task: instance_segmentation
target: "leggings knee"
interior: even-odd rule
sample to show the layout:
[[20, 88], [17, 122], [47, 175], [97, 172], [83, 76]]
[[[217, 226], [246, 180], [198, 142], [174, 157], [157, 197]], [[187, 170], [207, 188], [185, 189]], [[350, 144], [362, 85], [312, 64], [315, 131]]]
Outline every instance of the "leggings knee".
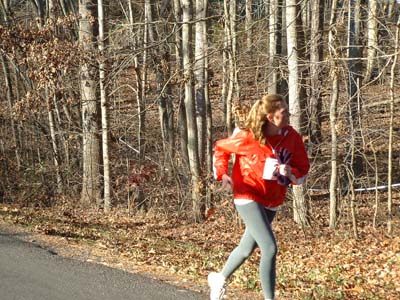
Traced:
[[251, 255], [254, 250], [255, 247], [238, 247], [238, 253], [242, 259], [246, 259]]
[[276, 256], [278, 251], [276, 243], [271, 244], [265, 245], [261, 248], [261, 255], [264, 257], [272, 259], [273, 258]]

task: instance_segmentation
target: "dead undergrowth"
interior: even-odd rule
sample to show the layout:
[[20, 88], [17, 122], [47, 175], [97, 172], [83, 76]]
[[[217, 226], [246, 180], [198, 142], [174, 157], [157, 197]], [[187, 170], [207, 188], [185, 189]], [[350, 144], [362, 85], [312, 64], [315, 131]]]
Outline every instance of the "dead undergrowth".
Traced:
[[[178, 215], [163, 215], [158, 212], [144, 214], [138, 213], [131, 217], [122, 209], [115, 209], [113, 213], [105, 215], [97, 211], [91, 211], [65, 205], [40, 209], [4, 204], [0, 204], [1, 225], [13, 230], [29, 232], [27, 238], [53, 248], [61, 255], [92, 261], [146, 275], [207, 294], [206, 277], [209, 271], [219, 269], [239, 240], [243, 230], [231, 204], [224, 201], [215, 211], [205, 223], [196, 224], [186, 221]], [[310, 228], [302, 229], [292, 222], [290, 206], [285, 206], [277, 216], [273, 226], [277, 237], [279, 250], [277, 266], [277, 299], [349, 299], [353, 300], [368, 299], [400, 299], [400, 211], [396, 206], [394, 222], [395, 231], [391, 237], [386, 234], [386, 225], [384, 221], [383, 202], [378, 229], [370, 228], [372, 217], [366, 201], [358, 210], [359, 236], [357, 240], [352, 237], [351, 222], [346, 219], [346, 211], [342, 212], [341, 226], [334, 231], [326, 225], [328, 206], [326, 199], [313, 202], [314, 219]], [[258, 279], [258, 270], [259, 252], [257, 251], [234, 275], [229, 286], [228, 299], [261, 299], [260, 283]]]

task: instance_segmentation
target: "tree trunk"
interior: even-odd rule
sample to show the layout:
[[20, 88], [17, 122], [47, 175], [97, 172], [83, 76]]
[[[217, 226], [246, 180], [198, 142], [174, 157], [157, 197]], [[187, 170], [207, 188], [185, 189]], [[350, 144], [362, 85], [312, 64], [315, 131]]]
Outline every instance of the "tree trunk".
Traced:
[[189, 158], [189, 166], [191, 174], [192, 186], [193, 184], [192, 193], [192, 198], [193, 216], [195, 221], [198, 222], [203, 219], [202, 208], [202, 200], [200, 182], [200, 170], [198, 148], [197, 126], [195, 112], [195, 101], [193, 93], [193, 72], [192, 65], [193, 61], [191, 47], [191, 42], [192, 0], [182, 0], [183, 21], [182, 34], [182, 44], [183, 66], [185, 82], [185, 104], [188, 134], [188, 145], [187, 143]]
[[206, 148], [207, 143], [206, 136], [206, 112], [205, 89], [205, 75], [206, 71], [205, 66], [205, 50], [207, 43], [205, 39], [206, 37], [204, 33], [206, 31], [207, 25], [205, 20], [207, 9], [207, 1], [203, 0], [196, 0], [196, 12], [195, 35], [195, 61], [194, 68], [196, 107], [196, 114], [198, 135], [199, 157], [201, 167], [205, 166]]
[[105, 41], [104, 14], [103, 4], [103, 0], [98, 0], [98, 22], [99, 30], [98, 45], [100, 54], [99, 69], [100, 89], [101, 111], [101, 122], [103, 167], [104, 209], [105, 212], [109, 212], [111, 208], [111, 197], [110, 170], [108, 136], [108, 122], [107, 101], [106, 84], [105, 80], [106, 76], [106, 64]]
[[332, 88], [330, 108], [329, 118], [330, 120], [331, 142], [331, 163], [330, 194], [330, 212], [329, 227], [333, 229], [336, 227], [337, 221], [337, 196], [338, 156], [338, 147], [336, 126], [337, 112], [337, 105], [339, 93], [339, 86], [336, 61], [337, 57], [335, 42], [336, 37], [335, 36], [334, 24], [336, 23], [336, 18], [337, 0], [333, 0], [331, 10], [331, 14], [329, 26], [330, 29], [328, 39], [329, 55], [331, 67], [330, 68], [332, 83]]
[[10, 118], [10, 124], [12, 136], [14, 150], [17, 166], [17, 168], [18, 172], [21, 168], [21, 161], [19, 145], [17, 135], [17, 128], [14, 119], [12, 115], [13, 99], [12, 84], [10, 76], [10, 73], [7, 60], [6, 59], [0, 51], [0, 58], [2, 63], [4, 79], [6, 89], [7, 107], [9, 112]]
[[366, 72], [364, 80], [364, 83], [368, 83], [369, 81], [373, 80], [372, 75], [374, 70], [376, 58], [376, 49], [378, 49], [378, 28], [377, 11], [378, 13], [377, 6], [378, 8], [377, 0], [368, 0], [368, 19], [367, 23], [368, 29], [368, 37], [367, 48], [368, 52], [367, 57], [367, 63]]
[[252, 32], [253, 22], [252, 7], [253, 1], [251, 0], [246, 0], [246, 10], [245, 27], [246, 35], [247, 49], [251, 51], [253, 44], [252, 40], [253, 36]]
[[50, 133], [51, 142], [53, 153], [53, 158], [54, 164], [56, 171], [57, 193], [61, 194], [63, 190], [63, 186], [62, 181], [60, 169], [60, 160], [55, 130], [54, 111], [54, 107], [52, 102], [52, 95], [49, 94], [49, 88], [46, 84], [45, 98], [46, 98], [48, 114], [49, 127]]
[[[171, 79], [170, 63], [171, 65], [170, 56], [171, 58], [169, 47], [167, 44], [161, 44], [159, 48], [160, 62], [156, 68], [160, 78], [160, 80], [157, 79], [157, 86], [159, 101], [159, 113], [163, 142], [163, 147], [165, 155], [165, 167], [168, 178], [173, 172], [174, 168], [174, 144], [175, 140], [174, 131], [174, 113], [172, 100], [173, 98], [171, 90], [170, 77]], [[164, 30], [161, 30], [165, 36], [169, 30], [168, 23], [168, 16], [170, 12], [169, 10], [165, 8], [161, 12], [160, 16], [164, 24]]]
[[[301, 132], [301, 120], [300, 91], [298, 63], [298, 48], [296, 24], [297, 12], [297, 5], [296, 0], [287, 0], [286, 14], [287, 22], [287, 44], [288, 48], [289, 92], [289, 110], [291, 115], [290, 122], [297, 131]], [[304, 190], [302, 185], [294, 185], [293, 190], [294, 202], [293, 206], [295, 222], [303, 226], [309, 225], [308, 215], [307, 217], [306, 201], [304, 195]]]
[[47, 0], [48, 5], [47, 11], [48, 9], [48, 14], [49, 18], [53, 18], [53, 19], [58, 16], [58, 12], [57, 10], [58, 6], [57, 2], [59, 2], [56, 0]]
[[309, 139], [310, 143], [308, 153], [315, 153], [319, 150], [314, 149], [319, 146], [321, 141], [321, 117], [320, 117], [322, 106], [322, 99], [321, 95], [322, 87], [322, 81], [321, 62], [323, 58], [323, 35], [322, 37], [323, 30], [324, 0], [314, 0], [311, 4], [311, 14], [316, 17], [311, 18], [310, 54], [310, 95], [308, 108], [309, 110]]
[[41, 28], [44, 24], [45, 20], [45, 4], [43, 0], [34, 0], [34, 3], [37, 9], [39, 21], [39, 25]]
[[[187, 144], [188, 144], [187, 135], [188, 137], [187, 128], [187, 123], [186, 118], [184, 98], [183, 91], [183, 83], [180, 82], [178, 86], [178, 123], [178, 127], [180, 143], [180, 152], [182, 156], [181, 158], [183, 166], [188, 166], [189, 160]], [[182, 54], [182, 32], [181, 28], [182, 16], [182, 10], [180, 0], [174, 0], [174, 12], [176, 32], [175, 33], [175, 43], [176, 71], [178, 74], [182, 74], [183, 67]]]
[[348, 6], [348, 75], [348, 95], [349, 99], [348, 114], [349, 134], [351, 142], [349, 143], [346, 156], [347, 178], [346, 182], [348, 191], [350, 196], [350, 205], [353, 227], [353, 231], [356, 238], [358, 236], [356, 210], [354, 190], [354, 184], [356, 179], [361, 175], [363, 167], [362, 164], [362, 157], [358, 153], [357, 148], [361, 141], [359, 125], [360, 126], [359, 117], [360, 119], [361, 104], [359, 103], [360, 95], [359, 91], [361, 69], [360, 56], [361, 58], [360, 35], [360, 0], [350, 0]]
[[268, 86], [268, 93], [273, 94], [278, 93], [278, 80], [279, 72], [278, 67], [279, 69], [278, 54], [278, 40], [277, 42], [278, 36], [278, 15], [280, 11], [278, 4], [279, 0], [270, 0], [269, 11], [268, 15], [269, 19], [269, 63]]
[[[96, 83], [97, 81], [95, 77], [96, 71], [95, 63], [88, 58], [81, 63], [80, 72], [80, 89], [81, 95], [83, 138], [83, 181], [81, 198], [81, 202], [85, 205], [96, 203], [98, 205], [100, 201], [100, 182], [99, 159], [100, 151], [99, 147], [98, 126], [98, 114], [96, 94]], [[81, 18], [79, 21], [79, 42], [85, 54], [91, 54], [95, 52], [94, 41], [94, 25], [91, 20], [95, 6], [93, 0], [81, 0], [79, 3], [79, 11]]]
[[397, 64], [398, 58], [399, 46], [399, 42], [400, 33], [399, 35], [400, 27], [400, 15], [398, 18], [395, 39], [395, 47], [394, 52], [393, 63], [391, 69], [390, 94], [390, 112], [389, 131], [388, 154], [388, 215], [387, 226], [388, 232], [390, 235], [393, 231], [392, 221], [393, 217], [392, 208], [393, 203], [392, 196], [392, 180], [393, 173], [392, 175], [393, 144], [394, 110], [395, 86], [395, 82], [396, 78], [395, 69]]
[[[212, 135], [213, 131], [212, 126], [212, 107], [211, 100], [209, 96], [209, 74], [208, 69], [209, 71], [208, 54], [208, 47], [205, 47], [205, 91], [206, 113], [206, 138], [207, 142], [206, 149], [206, 168], [205, 168], [207, 176], [204, 176], [208, 179], [212, 176], [213, 170], [213, 142]], [[206, 198], [206, 206], [210, 208], [213, 201], [213, 190], [210, 184], [206, 184], [207, 191]], [[208, 44], [208, 26], [204, 27], [203, 26], [204, 32], [203, 31], [205, 43]]]
[[398, 12], [398, 7], [395, 5], [398, 5], [398, 1], [394, 0], [388, 0], [389, 3], [387, 5], [387, 17], [388, 19], [392, 18], [396, 11], [396, 6], [397, 8], [397, 14]]
[[[63, 183], [61, 175], [60, 166], [60, 157], [58, 149], [58, 144], [57, 142], [55, 121], [54, 117], [56, 101], [57, 101], [56, 96], [56, 92], [54, 87], [50, 87], [50, 84], [46, 84], [45, 91], [45, 96], [47, 104], [48, 116], [50, 134], [51, 142], [53, 153], [53, 159], [56, 173], [57, 193], [61, 194], [63, 191]], [[56, 16], [55, 4], [53, 0], [48, 0], [48, 19], [55, 20]], [[43, 4], [38, 4], [38, 10], [44, 10]], [[44, 12], [39, 12], [39, 15], [45, 17]], [[51, 89], [53, 93], [49, 93], [49, 89]], [[37, 3], [41, 2], [41, 0], [37, 0]], [[44, 21], [40, 23], [44, 25]]]
[[236, 100], [240, 100], [240, 88], [238, 70], [237, 64], [238, 64], [237, 60], [238, 54], [237, 31], [237, 21], [236, 17], [237, 11], [237, 4], [236, 0], [230, 0], [229, 6], [230, 14], [230, 29], [232, 41], [231, 45], [232, 49], [231, 52], [232, 56], [232, 60], [233, 66], [231, 70], [231, 74], [233, 77], [233, 82], [232, 92], [234, 88], [236, 92]]
[[236, 27], [235, 23], [236, 9], [236, 5], [235, 1], [231, 0], [224, 0], [224, 9], [225, 21], [224, 25], [225, 31], [225, 49], [227, 60], [226, 77], [227, 83], [226, 98], [225, 102], [226, 106], [225, 110], [226, 112], [226, 125], [229, 136], [233, 131], [232, 106], [232, 101], [234, 89], [236, 81], [236, 70], [235, 66], [236, 52]]

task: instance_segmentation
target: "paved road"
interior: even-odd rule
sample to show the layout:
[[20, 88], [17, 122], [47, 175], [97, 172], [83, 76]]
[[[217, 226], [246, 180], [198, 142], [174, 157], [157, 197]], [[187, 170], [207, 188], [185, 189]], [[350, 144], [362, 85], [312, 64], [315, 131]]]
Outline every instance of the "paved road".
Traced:
[[11, 234], [0, 232], [0, 300], [131, 300], [204, 300], [208, 298], [204, 295], [198, 294], [142, 276], [128, 273], [121, 270], [115, 269], [92, 263], [88, 263], [61, 257], [36, 245], [22, 241]]

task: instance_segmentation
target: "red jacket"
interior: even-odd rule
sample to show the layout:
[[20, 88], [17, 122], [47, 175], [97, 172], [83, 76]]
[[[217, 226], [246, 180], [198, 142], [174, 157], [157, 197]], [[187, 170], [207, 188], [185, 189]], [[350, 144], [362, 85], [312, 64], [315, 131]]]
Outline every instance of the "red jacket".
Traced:
[[284, 148], [292, 154], [288, 164], [291, 166], [292, 174], [299, 180], [291, 184], [303, 183], [308, 172], [310, 165], [302, 138], [291, 126], [287, 126], [281, 129], [280, 134], [268, 137], [267, 144], [263, 145], [253, 139], [251, 131], [240, 130], [236, 130], [231, 137], [217, 141], [214, 150], [214, 175], [219, 182], [222, 178], [222, 175], [228, 174], [228, 165], [231, 154], [235, 154], [235, 162], [232, 171], [233, 189], [234, 199], [246, 199], [253, 200], [267, 207], [277, 207], [283, 203], [286, 194], [287, 186], [281, 185], [275, 180], [266, 180], [262, 178], [266, 158], [277, 158], [274, 153], [279, 153], [280, 150]]

